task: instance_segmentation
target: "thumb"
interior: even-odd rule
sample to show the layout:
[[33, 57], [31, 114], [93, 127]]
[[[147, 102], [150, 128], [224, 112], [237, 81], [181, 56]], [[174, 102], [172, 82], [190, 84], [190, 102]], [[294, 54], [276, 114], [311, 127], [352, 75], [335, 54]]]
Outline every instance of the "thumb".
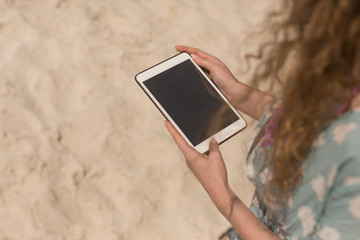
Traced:
[[210, 153], [215, 151], [219, 151], [219, 146], [217, 141], [213, 138], [210, 140], [209, 147], [209, 151]]

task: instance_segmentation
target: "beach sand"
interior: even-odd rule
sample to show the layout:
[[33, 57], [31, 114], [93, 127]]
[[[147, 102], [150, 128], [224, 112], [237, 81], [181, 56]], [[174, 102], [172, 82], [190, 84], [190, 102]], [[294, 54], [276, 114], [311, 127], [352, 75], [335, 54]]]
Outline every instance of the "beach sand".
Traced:
[[[236, 76], [240, 76], [244, 54], [257, 44], [243, 41], [247, 33], [254, 29], [262, 18], [271, 1], [218, 0], [76, 0], [32, 0], [2, 0], [0, 6], [0, 239], [19, 240], [27, 239], [46, 240], [90, 240], [215, 239], [230, 226], [217, 211], [203, 189], [186, 167], [182, 155], [165, 129], [162, 116], [134, 81], [134, 75], [140, 71], [175, 54], [174, 45], [181, 44], [199, 47], [222, 59]], [[220, 146], [228, 168], [230, 184], [247, 205], [251, 199], [253, 188], [245, 176], [244, 165], [246, 142], [256, 122], [245, 115], [249, 125], [245, 130]], [[244, 76], [241, 80], [245, 82], [249, 79]]]

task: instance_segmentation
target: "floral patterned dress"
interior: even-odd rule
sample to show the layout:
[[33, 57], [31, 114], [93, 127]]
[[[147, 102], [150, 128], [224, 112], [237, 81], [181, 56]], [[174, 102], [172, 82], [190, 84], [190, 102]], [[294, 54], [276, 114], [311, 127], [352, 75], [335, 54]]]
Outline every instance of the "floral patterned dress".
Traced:
[[[263, 190], [264, 185], [272, 175], [264, 163], [265, 159], [265, 154], [260, 141], [254, 141], [261, 133], [264, 126], [271, 116], [271, 111], [268, 109], [258, 123], [252, 135], [249, 140], [246, 164], [247, 176], [256, 188], [250, 209], [258, 218], [282, 239], [298, 240], [302, 239], [337, 240], [360, 240], [360, 109], [349, 111], [343, 114], [322, 132], [314, 143], [302, 168], [304, 175], [302, 181], [286, 204], [278, 205], [265, 204]], [[228, 240], [242, 240], [234, 230], [228, 236]]]

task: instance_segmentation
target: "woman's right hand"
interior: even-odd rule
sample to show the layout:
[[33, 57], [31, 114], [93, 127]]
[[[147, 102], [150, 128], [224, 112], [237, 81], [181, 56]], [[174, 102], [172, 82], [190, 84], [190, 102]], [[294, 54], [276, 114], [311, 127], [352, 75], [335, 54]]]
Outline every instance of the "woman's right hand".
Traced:
[[207, 70], [209, 75], [214, 82], [217, 86], [224, 94], [234, 107], [252, 117], [258, 120], [262, 115], [266, 108], [273, 98], [270, 94], [263, 92], [238, 81], [224, 63], [217, 58], [199, 49], [186, 46], [176, 46], [176, 50], [180, 52], [185, 52], [189, 53], [196, 64], [203, 68]]
[[199, 49], [185, 46], [176, 46], [176, 50], [180, 52], [185, 52], [189, 53], [196, 64], [203, 68], [207, 70], [209, 75], [214, 82], [234, 106], [237, 104], [234, 101], [236, 98], [234, 90], [239, 83], [236, 79], [231, 72], [223, 62], [217, 58]]

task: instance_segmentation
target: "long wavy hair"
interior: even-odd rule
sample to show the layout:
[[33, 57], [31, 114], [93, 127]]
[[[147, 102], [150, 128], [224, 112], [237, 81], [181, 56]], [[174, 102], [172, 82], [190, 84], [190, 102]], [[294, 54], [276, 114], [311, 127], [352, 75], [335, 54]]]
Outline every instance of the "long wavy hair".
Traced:
[[350, 108], [351, 98], [351, 93], [359, 84], [360, 80], [360, 0], [283, 0], [280, 9], [270, 13], [267, 19], [266, 32], [271, 34], [267, 36], [267, 41], [262, 44], [257, 55], [247, 55], [260, 59], [254, 75], [253, 80], [257, 85], [264, 81], [271, 82], [270, 86], [280, 86], [279, 100], [281, 109], [278, 119], [272, 120], [280, 123], [272, 138], [272, 147], [267, 153], [268, 164], [271, 168], [272, 177], [265, 187], [265, 195], [268, 200], [280, 199], [287, 199], [304, 176], [301, 167], [311, 147], [321, 130], [325, 127], [339, 115], [339, 110], [344, 111]]

